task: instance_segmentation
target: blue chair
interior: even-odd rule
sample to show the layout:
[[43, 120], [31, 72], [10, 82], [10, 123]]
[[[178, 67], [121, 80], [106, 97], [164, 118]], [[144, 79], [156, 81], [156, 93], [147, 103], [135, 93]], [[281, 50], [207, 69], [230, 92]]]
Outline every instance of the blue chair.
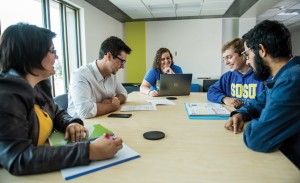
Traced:
[[191, 92], [200, 92], [200, 85], [198, 84], [191, 84]]
[[59, 95], [55, 97], [54, 98], [55, 103], [60, 107], [65, 110], [67, 110], [68, 106], [68, 94], [61, 94], [63, 95]]

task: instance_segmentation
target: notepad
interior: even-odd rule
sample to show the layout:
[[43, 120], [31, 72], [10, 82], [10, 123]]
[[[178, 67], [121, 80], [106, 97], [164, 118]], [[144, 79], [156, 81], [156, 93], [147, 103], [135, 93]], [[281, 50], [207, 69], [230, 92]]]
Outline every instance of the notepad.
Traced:
[[79, 166], [63, 169], [61, 171], [62, 175], [66, 181], [72, 179], [91, 173], [107, 168], [113, 166], [132, 160], [140, 157], [140, 155], [135, 151], [123, 143], [123, 148], [117, 152], [117, 154], [111, 159], [98, 161], [94, 161], [89, 165], [83, 166]]
[[[88, 129], [89, 133], [89, 140], [94, 139], [101, 136], [105, 133], [109, 134], [113, 134], [113, 132], [111, 131], [99, 124], [94, 124], [96, 125], [88, 125], [84, 126]], [[48, 138], [49, 144], [52, 146], [58, 146], [65, 145], [72, 142], [70, 142], [65, 140], [64, 139], [65, 134], [59, 131], [55, 131], [51, 133], [51, 134]]]
[[212, 103], [186, 103], [184, 104], [188, 115], [190, 119], [222, 119], [220, 120], [228, 119], [230, 115], [230, 111], [229, 111], [224, 107], [220, 104]]

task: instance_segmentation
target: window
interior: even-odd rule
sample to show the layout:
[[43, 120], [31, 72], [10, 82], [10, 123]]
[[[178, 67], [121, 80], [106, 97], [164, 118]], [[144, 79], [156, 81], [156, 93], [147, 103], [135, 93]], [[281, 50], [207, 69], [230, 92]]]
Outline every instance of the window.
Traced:
[[81, 65], [81, 56], [79, 28], [79, 9], [61, 0], [11, 0], [6, 2], [4, 6], [0, 5], [0, 33], [11, 25], [20, 22], [26, 22], [30, 24], [34, 24], [41, 27], [45, 27], [51, 30], [57, 34], [56, 38], [53, 41], [58, 57], [54, 66], [57, 73], [51, 78], [53, 97], [67, 92], [68, 84], [69, 86], [70, 73], [72, 72]]

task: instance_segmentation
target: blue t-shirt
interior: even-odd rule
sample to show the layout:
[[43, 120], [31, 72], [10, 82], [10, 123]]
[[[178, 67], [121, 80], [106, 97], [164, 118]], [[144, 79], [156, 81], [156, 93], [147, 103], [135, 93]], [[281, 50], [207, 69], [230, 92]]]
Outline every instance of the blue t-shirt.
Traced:
[[[157, 90], [156, 85], [157, 81], [161, 80], [160, 79], [160, 74], [164, 74], [163, 73], [159, 68], [159, 70], [155, 69], [152, 67], [147, 73], [144, 78], [144, 80], [145, 80], [150, 83], [151, 87], [150, 86], [150, 90]], [[171, 69], [172, 69], [174, 73], [181, 74], [183, 73], [182, 69], [178, 66], [177, 65], [173, 65], [172, 67], [171, 65]]]
[[237, 71], [233, 72], [229, 71], [222, 75], [220, 79], [213, 85], [209, 87], [209, 89], [207, 93], [207, 99], [212, 102], [218, 103], [222, 103], [222, 99], [225, 97], [237, 98], [247, 103], [255, 99], [256, 95], [257, 95], [263, 91], [265, 87], [264, 82], [254, 79], [254, 74], [253, 69], [250, 69], [247, 73], [243, 74]]

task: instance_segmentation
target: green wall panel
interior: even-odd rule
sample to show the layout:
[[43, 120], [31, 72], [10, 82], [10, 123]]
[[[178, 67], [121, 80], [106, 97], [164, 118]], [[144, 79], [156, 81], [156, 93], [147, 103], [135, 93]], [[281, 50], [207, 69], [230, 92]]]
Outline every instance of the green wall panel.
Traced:
[[126, 22], [125, 25], [125, 39], [126, 43], [132, 50], [131, 54], [127, 56], [126, 69], [126, 82], [129, 83], [141, 83], [143, 79], [146, 72], [146, 37], [145, 26], [145, 22]]

